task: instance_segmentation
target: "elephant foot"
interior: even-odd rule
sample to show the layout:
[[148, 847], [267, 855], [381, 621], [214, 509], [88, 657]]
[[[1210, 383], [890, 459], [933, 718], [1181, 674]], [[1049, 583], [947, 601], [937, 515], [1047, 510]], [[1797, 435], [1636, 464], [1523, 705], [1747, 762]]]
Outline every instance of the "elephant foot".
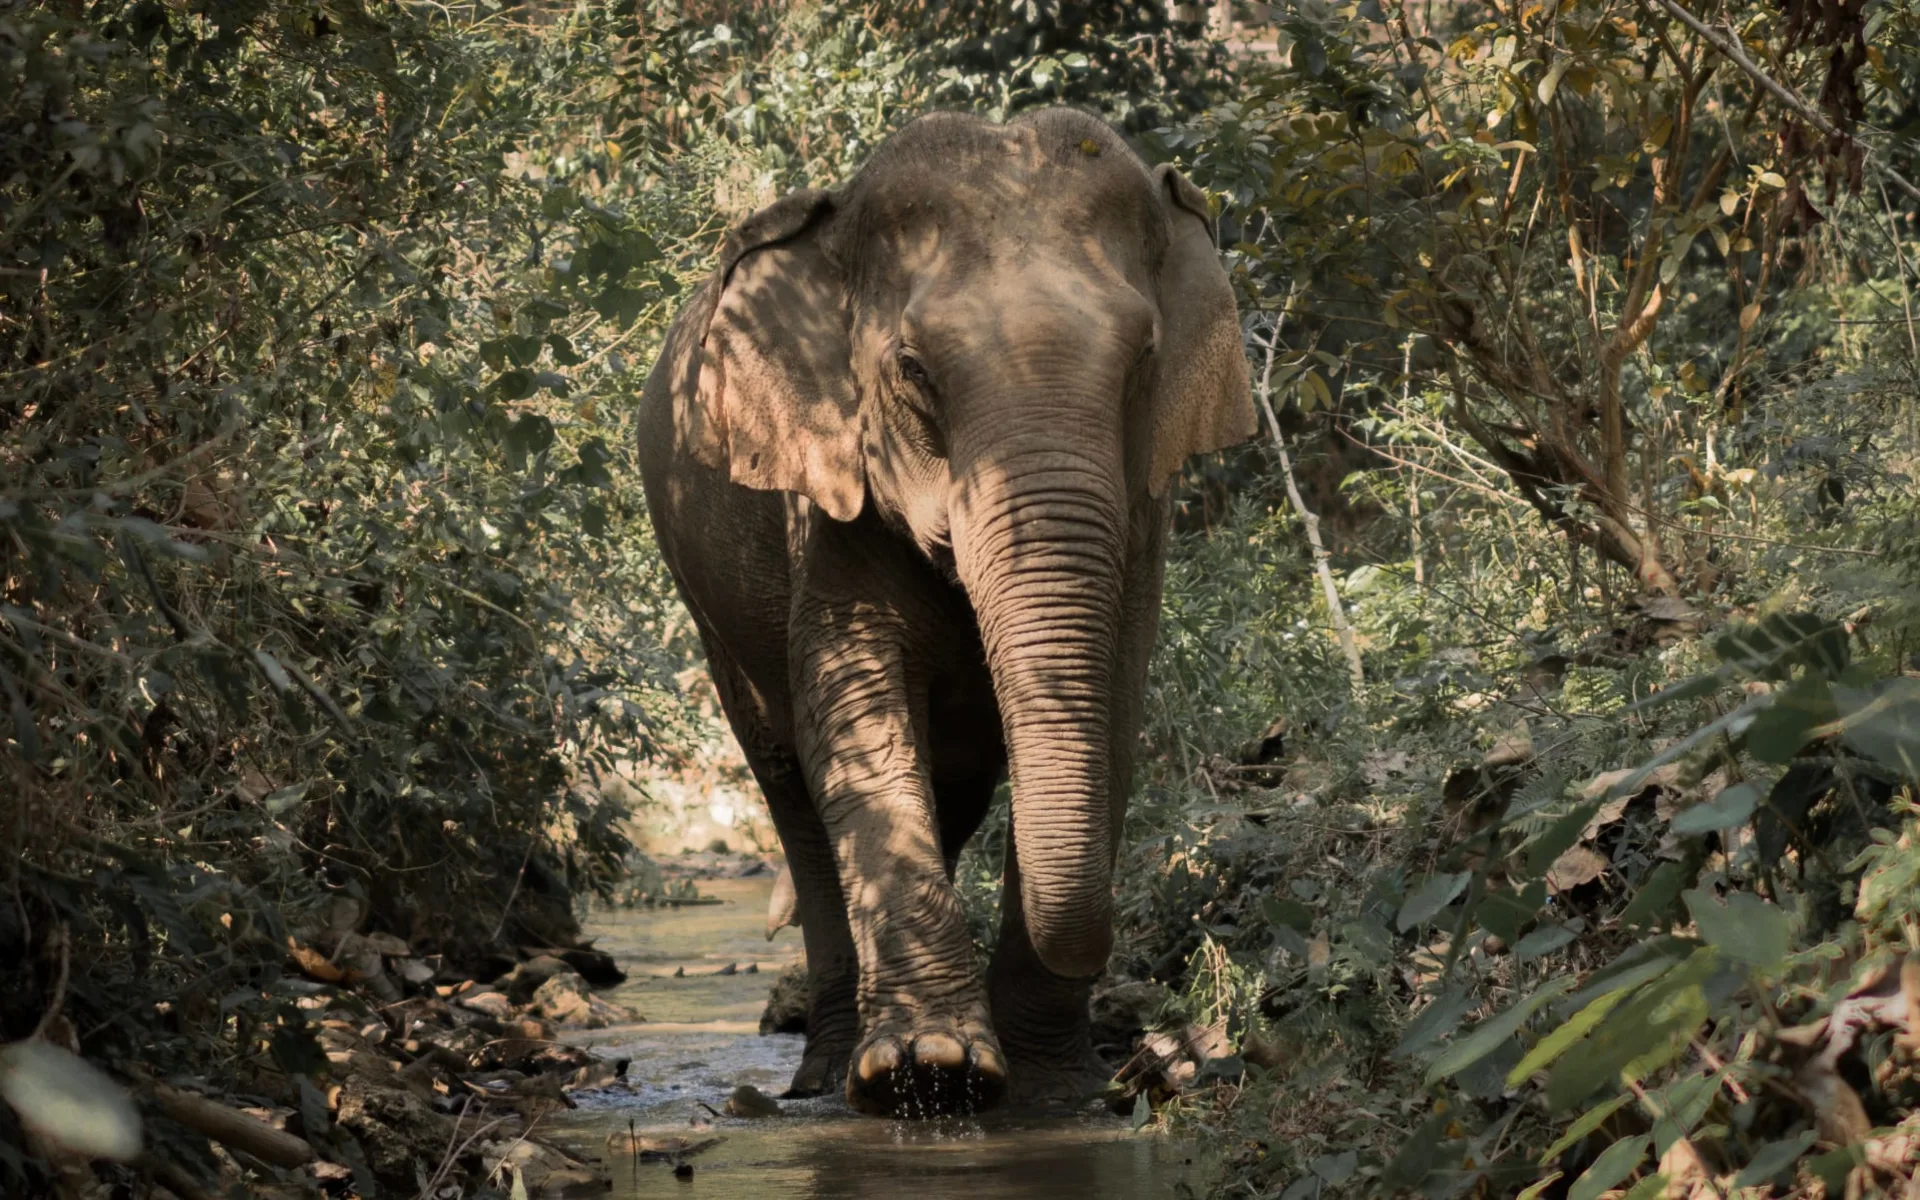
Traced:
[[1009, 1082], [1006, 1065], [993, 1035], [981, 1024], [922, 1023], [883, 1023], [871, 1031], [854, 1057], [847, 1078], [847, 1100], [854, 1109], [872, 1115], [906, 1119], [921, 1119], [977, 1112], [999, 1103]]
[[1054, 1057], [1020, 1057], [1012, 1065], [1008, 1098], [1010, 1103], [1020, 1106], [1079, 1106], [1105, 1094], [1113, 1072], [1089, 1050], [1084, 1057], [1062, 1059]]
[[797, 1099], [817, 1097], [834, 1091], [847, 1076], [851, 1045], [846, 1043], [832, 1045], [810, 1039], [801, 1061], [781, 1099]]

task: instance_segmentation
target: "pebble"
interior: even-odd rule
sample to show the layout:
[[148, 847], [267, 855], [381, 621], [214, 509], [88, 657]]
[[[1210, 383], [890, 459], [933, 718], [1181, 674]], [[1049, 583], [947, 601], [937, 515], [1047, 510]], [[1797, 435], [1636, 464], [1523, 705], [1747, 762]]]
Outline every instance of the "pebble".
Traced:
[[780, 1116], [782, 1112], [779, 1103], [751, 1085], [740, 1085], [730, 1095], [725, 1105], [728, 1115], [743, 1118], [763, 1118]]

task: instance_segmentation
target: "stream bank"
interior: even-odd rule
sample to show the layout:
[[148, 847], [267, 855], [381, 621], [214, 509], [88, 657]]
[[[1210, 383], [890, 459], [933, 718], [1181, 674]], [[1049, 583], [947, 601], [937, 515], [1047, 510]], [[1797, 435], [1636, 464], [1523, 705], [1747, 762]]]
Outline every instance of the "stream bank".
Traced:
[[[627, 971], [627, 982], [606, 992], [607, 999], [642, 1013], [645, 1021], [568, 1035], [604, 1060], [627, 1062], [624, 1087], [576, 1095], [577, 1108], [550, 1114], [541, 1133], [582, 1156], [598, 1157], [617, 1200], [646, 1197], [914, 1197], [918, 1200], [1001, 1197], [1092, 1196], [1122, 1200], [1167, 1197], [1201, 1176], [1196, 1148], [1160, 1136], [1132, 1134], [1124, 1121], [1101, 1113], [1073, 1116], [1000, 1112], [933, 1122], [898, 1122], [858, 1116], [837, 1097], [781, 1102], [782, 1116], [752, 1120], [712, 1115], [741, 1084], [774, 1096], [784, 1089], [804, 1047], [800, 1034], [759, 1034], [759, 1018], [777, 973], [800, 958], [801, 934], [785, 928], [769, 943], [763, 931], [773, 877], [702, 880], [700, 890], [721, 903], [677, 908], [600, 910], [587, 922], [586, 933]], [[676, 1177], [671, 1160], [638, 1161], [628, 1150], [630, 1130], [640, 1133], [642, 1146], [712, 1143], [683, 1161], [692, 1171]]]

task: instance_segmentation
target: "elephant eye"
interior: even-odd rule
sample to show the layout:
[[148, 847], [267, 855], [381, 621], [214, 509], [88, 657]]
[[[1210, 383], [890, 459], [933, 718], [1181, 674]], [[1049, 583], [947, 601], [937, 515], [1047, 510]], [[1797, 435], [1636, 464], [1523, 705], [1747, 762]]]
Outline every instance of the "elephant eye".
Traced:
[[932, 383], [930, 376], [924, 364], [911, 351], [901, 350], [897, 356], [898, 369], [903, 380], [923, 390], [930, 390]]

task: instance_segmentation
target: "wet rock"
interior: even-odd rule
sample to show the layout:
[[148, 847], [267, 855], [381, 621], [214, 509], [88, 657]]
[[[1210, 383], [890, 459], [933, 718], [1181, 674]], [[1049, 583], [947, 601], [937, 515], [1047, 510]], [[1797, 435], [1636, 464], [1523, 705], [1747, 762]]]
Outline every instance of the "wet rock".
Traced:
[[511, 1020], [515, 1014], [515, 1005], [508, 995], [495, 991], [488, 991], [460, 996], [453, 1002], [459, 1007], [482, 1014], [497, 1021]]
[[719, 976], [732, 976], [738, 972], [738, 965], [735, 963], [730, 963], [714, 973]]
[[595, 988], [608, 988], [616, 986], [626, 981], [627, 973], [619, 967], [611, 955], [606, 952], [582, 945], [563, 948], [556, 953], [559, 958]]
[[[384, 1003], [395, 1003], [403, 998], [399, 987], [386, 971], [384, 957], [379, 944], [371, 937], [350, 933], [341, 936], [331, 960], [345, 973], [347, 981], [359, 984]], [[375, 935], [384, 939], [391, 935]]]
[[788, 966], [780, 974], [770, 990], [768, 1002], [759, 1021], [759, 1030], [762, 1035], [773, 1033], [804, 1033], [806, 1029], [808, 1002], [808, 981], [806, 964], [802, 961]]
[[743, 974], [755, 974], [759, 973], [759, 968], [757, 963], [749, 963], [742, 971]]
[[577, 973], [568, 970], [554, 974], [533, 993], [530, 1007], [537, 1015], [562, 1027], [596, 1029], [637, 1020], [639, 1015], [627, 1008], [591, 995], [585, 982]]
[[510, 972], [495, 982], [495, 987], [506, 994], [515, 1004], [526, 1005], [539, 988], [555, 975], [571, 969], [565, 961], [553, 954], [543, 954], [520, 963]]
[[550, 1200], [603, 1194], [611, 1185], [610, 1179], [553, 1147], [524, 1138], [484, 1143], [481, 1152], [482, 1159], [490, 1175], [496, 1173], [504, 1180], [518, 1174], [528, 1196]]
[[365, 1153], [369, 1166], [382, 1185], [409, 1196], [419, 1189], [415, 1163], [438, 1164], [453, 1143], [454, 1120], [433, 1110], [425, 1100], [403, 1087], [382, 1087], [356, 1076], [342, 1086], [335, 1123], [355, 1136]]
[[568, 1091], [588, 1091], [608, 1089], [624, 1085], [626, 1072], [630, 1063], [628, 1059], [610, 1060], [596, 1059], [576, 1069], [562, 1085]]
[[758, 1119], [781, 1116], [783, 1111], [778, 1103], [751, 1085], [741, 1085], [731, 1093], [725, 1105], [728, 1115], [741, 1118]]
[[371, 932], [364, 935], [368, 944], [379, 953], [390, 958], [403, 958], [411, 956], [412, 952], [408, 943], [403, 939], [393, 934], [382, 932]]

